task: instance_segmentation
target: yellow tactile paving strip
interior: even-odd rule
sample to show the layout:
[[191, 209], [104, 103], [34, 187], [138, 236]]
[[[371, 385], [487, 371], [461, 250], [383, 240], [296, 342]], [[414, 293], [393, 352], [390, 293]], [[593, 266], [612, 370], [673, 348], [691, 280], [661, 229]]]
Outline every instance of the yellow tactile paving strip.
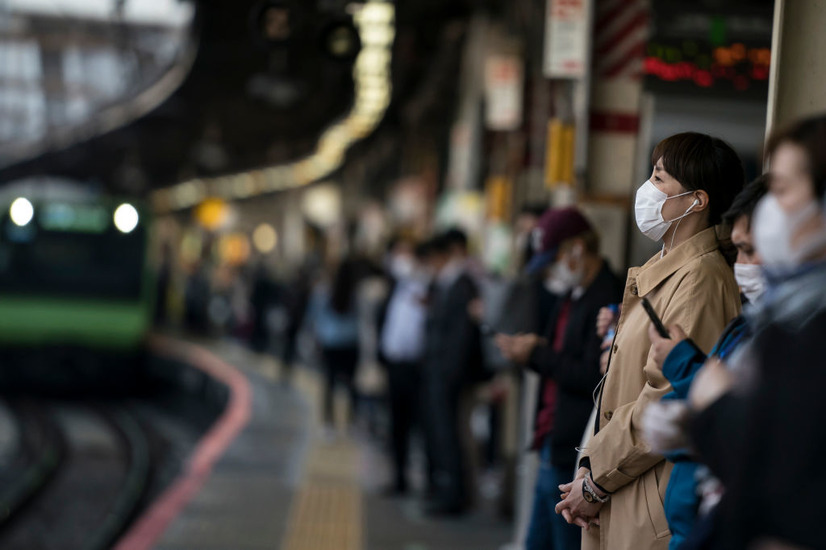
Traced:
[[362, 500], [358, 490], [352, 487], [325, 484], [309, 483], [299, 491], [295, 497], [282, 550], [360, 550], [363, 546], [362, 511]]
[[[363, 499], [358, 480], [358, 469], [359, 451], [355, 444], [347, 439], [340, 439], [334, 443], [315, 442], [309, 456], [304, 480], [294, 495], [284, 539], [280, 550], [360, 550], [364, 549]], [[305, 392], [313, 403], [317, 403], [320, 395], [318, 378], [300, 376], [295, 385]]]

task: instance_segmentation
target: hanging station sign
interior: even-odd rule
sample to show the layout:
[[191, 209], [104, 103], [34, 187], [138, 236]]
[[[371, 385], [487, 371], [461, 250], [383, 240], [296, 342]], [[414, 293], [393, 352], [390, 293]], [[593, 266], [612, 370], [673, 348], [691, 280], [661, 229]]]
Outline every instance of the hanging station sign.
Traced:
[[547, 0], [544, 64], [543, 74], [549, 78], [583, 78], [587, 71], [590, 25], [590, 0]]
[[523, 68], [522, 61], [518, 55], [507, 55], [497, 54], [488, 56], [485, 62], [485, 117], [486, 125], [490, 130], [499, 131], [510, 131], [518, 129], [521, 125], [523, 112]]

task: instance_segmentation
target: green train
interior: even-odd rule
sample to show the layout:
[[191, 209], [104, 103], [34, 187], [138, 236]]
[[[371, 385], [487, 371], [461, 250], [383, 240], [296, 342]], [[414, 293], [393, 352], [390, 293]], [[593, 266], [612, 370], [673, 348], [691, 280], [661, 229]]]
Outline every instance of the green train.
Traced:
[[5, 185], [0, 192], [0, 349], [78, 349], [129, 354], [140, 349], [151, 324], [154, 286], [151, 266], [148, 261], [150, 214], [146, 206], [139, 201], [103, 195], [69, 181], [39, 178]]

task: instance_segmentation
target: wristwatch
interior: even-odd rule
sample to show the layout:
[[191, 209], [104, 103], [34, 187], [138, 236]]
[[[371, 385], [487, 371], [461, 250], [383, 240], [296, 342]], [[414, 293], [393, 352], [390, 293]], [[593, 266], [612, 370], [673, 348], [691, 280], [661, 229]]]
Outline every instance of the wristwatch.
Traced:
[[583, 497], [586, 502], [593, 504], [598, 503], [602, 504], [607, 503], [610, 499], [610, 495], [606, 495], [605, 497], [600, 497], [589, 484], [587, 476], [583, 478], [582, 490], [583, 492]]

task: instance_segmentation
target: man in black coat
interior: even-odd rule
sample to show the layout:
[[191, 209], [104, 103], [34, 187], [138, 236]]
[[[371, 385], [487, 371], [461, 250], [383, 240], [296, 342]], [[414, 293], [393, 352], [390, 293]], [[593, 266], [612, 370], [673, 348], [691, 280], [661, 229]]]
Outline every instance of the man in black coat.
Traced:
[[622, 300], [622, 285], [599, 254], [599, 238], [585, 218], [574, 208], [552, 209], [539, 221], [537, 240], [545, 253], [550, 252], [555, 259], [547, 271], [546, 286], [559, 297], [544, 334], [498, 335], [497, 342], [507, 358], [542, 375], [537, 402], [532, 449], [540, 452], [541, 461], [533, 512], [526, 542], [526, 550], [549, 548], [560, 550], [579, 549], [581, 528], [567, 523], [554, 513], [554, 507], [559, 500], [558, 485], [567, 481], [575, 471], [576, 449], [580, 442], [593, 407], [593, 392], [601, 378], [599, 362], [601, 341], [596, 332], [596, 319], [601, 308]]
[[432, 244], [432, 259], [434, 278], [429, 298], [429, 309], [426, 323], [425, 350], [423, 377], [425, 431], [434, 474], [434, 498], [425, 511], [433, 515], [454, 515], [463, 512], [468, 504], [468, 489], [465, 477], [467, 470], [467, 451], [463, 449], [459, 410], [462, 393], [482, 370], [481, 338], [479, 328], [470, 316], [469, 305], [479, 295], [477, 286], [467, 271], [467, 239], [464, 233], [454, 229], [437, 238]]

